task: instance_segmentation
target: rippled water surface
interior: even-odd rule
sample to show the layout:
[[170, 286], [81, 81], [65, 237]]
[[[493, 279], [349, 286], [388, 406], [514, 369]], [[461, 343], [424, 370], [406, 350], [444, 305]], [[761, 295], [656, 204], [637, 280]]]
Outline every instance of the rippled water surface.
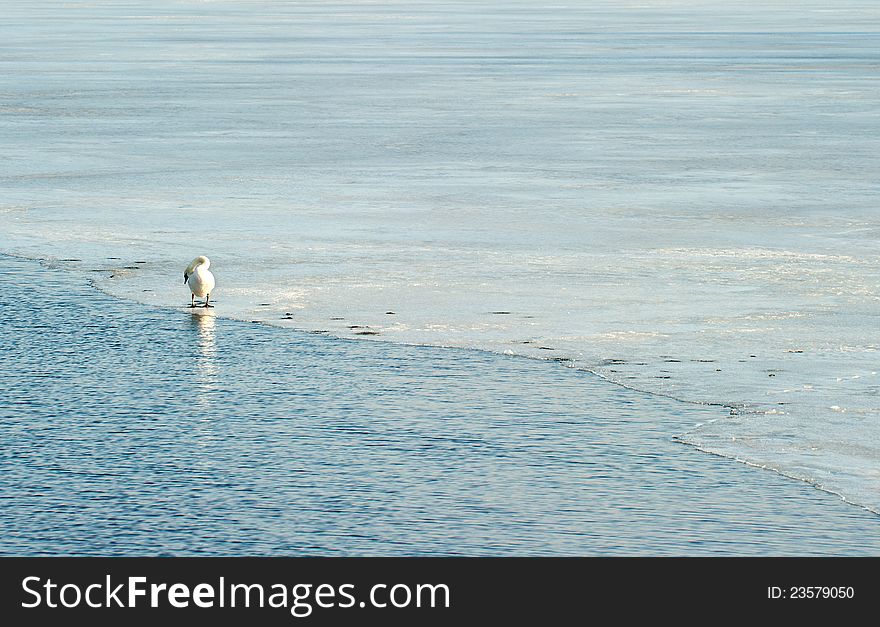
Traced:
[[[880, 7], [874, 0], [744, 0], [598, 0], [549, 5], [529, 0], [371, 1], [5, 0], [0, 11], [0, 251], [36, 258], [71, 259], [111, 294], [156, 305], [175, 305], [190, 298], [177, 277], [197, 253], [212, 257], [223, 315], [347, 337], [473, 348], [531, 356], [564, 358], [626, 385], [696, 402], [725, 402], [738, 410], [682, 435], [694, 445], [786, 472], [880, 512], [880, 382], [876, 323], [880, 302], [880, 166]], [[648, 420], [643, 428], [668, 430]]]
[[123, 302], [92, 290], [76, 273], [0, 256], [0, 554], [261, 554], [479, 555], [536, 554], [880, 554], [880, 518], [811, 487], [673, 442], [674, 434], [723, 411], [655, 397], [616, 386], [589, 374], [538, 361], [478, 352], [337, 339], [216, 317], [206, 310], [167, 310]]

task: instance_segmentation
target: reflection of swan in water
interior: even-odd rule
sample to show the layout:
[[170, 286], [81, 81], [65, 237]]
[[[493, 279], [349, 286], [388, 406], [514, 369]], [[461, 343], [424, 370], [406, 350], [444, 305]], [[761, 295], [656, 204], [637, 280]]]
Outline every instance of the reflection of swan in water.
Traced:
[[215, 317], [212, 312], [208, 312], [201, 310], [192, 313], [192, 319], [195, 324], [198, 331], [198, 345], [201, 358], [208, 358], [212, 359], [216, 357], [215, 322]]
[[215, 329], [216, 320], [212, 312], [200, 308], [192, 313], [192, 321], [198, 332], [198, 356], [196, 360], [196, 377], [198, 385], [197, 401], [201, 404], [210, 404], [210, 394], [216, 387], [217, 366], [216, 362], [217, 356]]

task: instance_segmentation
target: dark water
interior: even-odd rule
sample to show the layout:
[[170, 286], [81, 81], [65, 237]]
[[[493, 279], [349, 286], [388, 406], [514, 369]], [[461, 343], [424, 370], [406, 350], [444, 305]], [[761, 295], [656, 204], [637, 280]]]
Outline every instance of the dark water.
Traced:
[[126, 303], [93, 291], [73, 272], [44, 268], [30, 261], [0, 257], [0, 465], [0, 554], [205, 555], [402, 554], [880, 554], [880, 518], [806, 485], [672, 442], [672, 435], [718, 412], [630, 391], [554, 364], [473, 352], [341, 340]]

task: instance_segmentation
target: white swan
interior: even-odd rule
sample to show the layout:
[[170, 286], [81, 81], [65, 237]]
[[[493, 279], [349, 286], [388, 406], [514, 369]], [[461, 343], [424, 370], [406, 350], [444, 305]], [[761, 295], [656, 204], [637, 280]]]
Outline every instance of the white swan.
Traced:
[[195, 297], [205, 298], [204, 308], [212, 307], [209, 303], [210, 295], [215, 285], [215, 279], [213, 275], [209, 270], [210, 260], [204, 256], [199, 256], [191, 262], [184, 272], [184, 283], [188, 285], [192, 293], [191, 307], [195, 307]]

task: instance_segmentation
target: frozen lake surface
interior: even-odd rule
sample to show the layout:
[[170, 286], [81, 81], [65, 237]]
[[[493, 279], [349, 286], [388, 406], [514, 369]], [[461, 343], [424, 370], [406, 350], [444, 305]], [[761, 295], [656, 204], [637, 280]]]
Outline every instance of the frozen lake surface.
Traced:
[[[691, 401], [724, 403], [735, 410], [678, 434], [701, 448], [780, 470], [880, 512], [880, 387], [876, 322], [880, 299], [879, 133], [880, 9], [875, 2], [697, 2], [580, 2], [552, 7], [532, 2], [197, 2], [193, 1], [43, 2], [4, 2], [0, 48], [0, 251], [47, 259], [87, 274], [106, 292], [153, 305], [176, 306], [189, 300], [179, 274], [196, 253], [211, 256], [218, 279], [217, 307], [224, 315], [335, 335], [557, 358], [631, 387]], [[646, 419], [668, 433], [667, 414], [659, 410]]]

